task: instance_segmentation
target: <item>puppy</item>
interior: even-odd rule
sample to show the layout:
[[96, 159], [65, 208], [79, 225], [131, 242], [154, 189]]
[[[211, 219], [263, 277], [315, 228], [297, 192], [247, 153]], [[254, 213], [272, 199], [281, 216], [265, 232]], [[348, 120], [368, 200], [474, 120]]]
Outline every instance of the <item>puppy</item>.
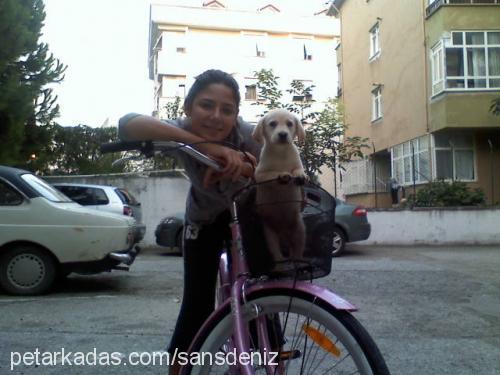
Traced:
[[[305, 132], [298, 118], [287, 110], [281, 109], [274, 109], [267, 113], [259, 122], [253, 133], [254, 139], [263, 145], [260, 156], [260, 160], [255, 172], [255, 177], [257, 184], [256, 198], [257, 212], [262, 219], [267, 245], [276, 262], [285, 260], [281, 250], [287, 249], [291, 260], [302, 260], [305, 242], [305, 227], [301, 216], [303, 196], [302, 186], [295, 181], [290, 181], [292, 177], [301, 177], [303, 182], [306, 177], [303, 169], [298, 150], [293, 141], [296, 136], [300, 142], [304, 140]], [[268, 183], [261, 183], [269, 180], [276, 180]]]

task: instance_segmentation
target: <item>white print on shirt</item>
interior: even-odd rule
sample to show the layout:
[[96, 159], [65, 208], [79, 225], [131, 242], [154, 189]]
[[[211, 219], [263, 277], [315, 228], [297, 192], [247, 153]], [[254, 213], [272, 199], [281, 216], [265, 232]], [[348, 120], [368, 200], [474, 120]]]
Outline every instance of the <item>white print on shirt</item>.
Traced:
[[185, 230], [184, 237], [186, 240], [195, 240], [198, 238], [199, 232], [199, 227], [195, 225], [189, 224], [185, 226]]

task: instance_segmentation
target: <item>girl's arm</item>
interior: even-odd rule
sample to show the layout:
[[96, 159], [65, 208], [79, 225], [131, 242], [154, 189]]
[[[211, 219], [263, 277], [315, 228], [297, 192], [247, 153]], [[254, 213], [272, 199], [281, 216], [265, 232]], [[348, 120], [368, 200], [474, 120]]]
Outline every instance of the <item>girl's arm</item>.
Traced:
[[[138, 115], [129, 119], [126, 116], [119, 121], [119, 130], [121, 137], [127, 140], [139, 140], [174, 141], [189, 144], [206, 141], [205, 139], [185, 130], [161, 121], [151, 116]], [[242, 175], [248, 175], [251, 169], [246, 161], [241, 157], [241, 153], [224, 146], [212, 143], [202, 143], [193, 146], [202, 152], [220, 161], [224, 166], [222, 173], [223, 176], [236, 180]], [[256, 162], [252, 155], [252, 163]]]

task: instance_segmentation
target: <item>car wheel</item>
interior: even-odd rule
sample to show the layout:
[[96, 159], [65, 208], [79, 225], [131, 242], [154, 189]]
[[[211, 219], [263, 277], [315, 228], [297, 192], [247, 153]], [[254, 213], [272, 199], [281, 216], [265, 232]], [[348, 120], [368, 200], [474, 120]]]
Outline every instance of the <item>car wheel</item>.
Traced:
[[345, 248], [346, 242], [346, 236], [344, 232], [340, 227], [336, 226], [334, 228], [334, 234], [332, 244], [332, 255], [333, 257], [337, 257], [341, 255]]
[[35, 295], [44, 293], [48, 291], [56, 278], [57, 268], [56, 262], [52, 256], [42, 249], [33, 246], [25, 245], [10, 248], [0, 259], [0, 284], [7, 293], [18, 295]]

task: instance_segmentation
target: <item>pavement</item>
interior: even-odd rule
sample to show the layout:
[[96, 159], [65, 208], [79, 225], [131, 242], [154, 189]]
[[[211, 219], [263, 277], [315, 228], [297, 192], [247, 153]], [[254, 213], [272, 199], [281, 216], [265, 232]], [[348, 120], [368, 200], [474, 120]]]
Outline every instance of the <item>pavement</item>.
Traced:
[[[381, 247], [352, 245], [342, 258], [334, 258], [332, 274], [318, 281], [357, 306], [360, 310], [354, 314], [370, 333], [381, 350], [392, 374], [485, 374], [500, 375], [500, 248], [483, 246], [423, 247]], [[166, 253], [160, 249], [151, 249], [139, 256], [129, 272], [115, 272], [88, 276], [72, 275], [58, 284], [52, 294], [35, 297], [15, 297], [0, 293], [0, 374], [166, 374], [166, 367], [153, 362], [153, 352], [165, 348], [172, 333], [179, 308], [182, 291], [182, 258]]]

